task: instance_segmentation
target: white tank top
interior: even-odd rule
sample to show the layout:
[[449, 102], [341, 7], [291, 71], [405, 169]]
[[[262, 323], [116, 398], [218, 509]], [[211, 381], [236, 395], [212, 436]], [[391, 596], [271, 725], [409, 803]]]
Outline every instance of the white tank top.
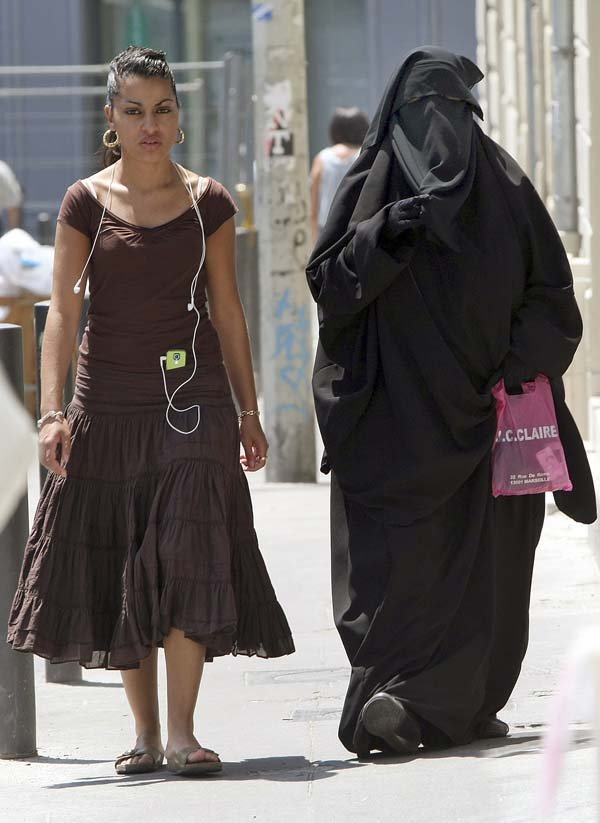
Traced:
[[321, 177], [318, 221], [320, 230], [324, 225], [335, 193], [341, 181], [359, 153], [358, 149], [346, 158], [341, 160], [330, 146], [322, 150], [319, 155], [322, 164]]

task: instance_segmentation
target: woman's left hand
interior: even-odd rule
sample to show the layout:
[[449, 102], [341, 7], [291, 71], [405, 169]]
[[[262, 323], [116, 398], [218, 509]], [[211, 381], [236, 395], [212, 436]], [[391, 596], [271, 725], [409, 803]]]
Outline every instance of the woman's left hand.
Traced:
[[240, 438], [246, 456], [239, 457], [244, 470], [252, 472], [262, 469], [266, 463], [269, 445], [257, 415], [247, 415], [242, 418], [240, 426]]

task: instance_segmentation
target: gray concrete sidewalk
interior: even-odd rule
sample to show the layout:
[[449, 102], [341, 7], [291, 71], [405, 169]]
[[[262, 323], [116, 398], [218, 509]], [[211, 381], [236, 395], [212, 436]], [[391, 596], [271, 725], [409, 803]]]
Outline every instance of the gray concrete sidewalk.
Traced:
[[[119, 823], [126, 821], [204, 821], [277, 823], [326, 820], [332, 823], [407, 821], [414, 823], [473, 823], [533, 821], [536, 783], [540, 762], [541, 736], [565, 651], [577, 628], [599, 620], [600, 602], [597, 573], [587, 545], [587, 530], [556, 513], [548, 517], [536, 568], [530, 648], [523, 675], [503, 717], [513, 726], [510, 738], [407, 759], [380, 758], [371, 763], [358, 762], [338, 743], [336, 730], [348, 674], [346, 660], [332, 622], [329, 585], [328, 530], [328, 489], [325, 484], [297, 486], [253, 483], [256, 524], [265, 558], [295, 635], [297, 654], [280, 660], [223, 659], [207, 666], [197, 712], [197, 729], [202, 742], [220, 752], [225, 764], [223, 776], [196, 781], [174, 778], [166, 772], [123, 778], [114, 775], [113, 758], [133, 743], [132, 729], [118, 672], [88, 671], [82, 686], [46, 685], [43, 661], [36, 661], [39, 757], [28, 761], [0, 761], [0, 820], [6, 823]], [[598, 819], [595, 752], [590, 729], [576, 722], [576, 739], [566, 760], [556, 819], [568, 823], [589, 823]], [[164, 711], [164, 666], [161, 670], [161, 705]]]

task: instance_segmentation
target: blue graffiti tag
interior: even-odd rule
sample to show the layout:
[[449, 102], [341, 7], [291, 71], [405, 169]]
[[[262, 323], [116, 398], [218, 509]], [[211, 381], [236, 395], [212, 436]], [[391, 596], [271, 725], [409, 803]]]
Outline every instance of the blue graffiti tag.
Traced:
[[290, 413], [295, 413], [301, 418], [305, 419], [309, 418], [309, 412], [307, 408], [303, 407], [298, 404], [288, 403], [278, 404], [275, 410], [275, 415], [278, 416], [283, 412]]
[[306, 306], [295, 306], [289, 287], [281, 295], [277, 304], [275, 312], [276, 325], [275, 330], [275, 351], [272, 359], [280, 359], [279, 376], [290, 388], [295, 393], [299, 392], [307, 383], [307, 367], [311, 359], [311, 355], [308, 343], [308, 339], [310, 331], [310, 323]]

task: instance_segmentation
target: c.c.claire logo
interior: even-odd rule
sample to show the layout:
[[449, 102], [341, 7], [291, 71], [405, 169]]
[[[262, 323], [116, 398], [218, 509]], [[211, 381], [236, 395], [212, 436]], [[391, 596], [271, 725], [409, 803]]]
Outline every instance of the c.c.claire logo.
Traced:
[[523, 442], [537, 440], [547, 440], [559, 438], [558, 431], [555, 425], [549, 425], [529, 428], [523, 428], [498, 430], [496, 438], [496, 442], [510, 443], [515, 442]]

